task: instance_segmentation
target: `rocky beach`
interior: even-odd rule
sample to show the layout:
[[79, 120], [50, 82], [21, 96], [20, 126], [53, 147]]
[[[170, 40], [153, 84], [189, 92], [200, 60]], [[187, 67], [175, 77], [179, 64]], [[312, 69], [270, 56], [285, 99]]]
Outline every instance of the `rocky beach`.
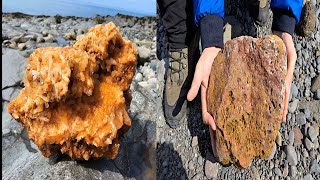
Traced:
[[[281, 124], [271, 156], [266, 160], [255, 159], [246, 170], [233, 165], [223, 166], [213, 157], [210, 142], [209, 129], [202, 121], [200, 95], [194, 101], [189, 103], [190, 110], [188, 115], [177, 129], [170, 128], [166, 123], [162, 105], [165, 71], [168, 60], [168, 45], [165, 29], [159, 17], [135, 17], [118, 14], [114, 16], [95, 16], [91, 18], [86, 18], [71, 16], [36, 16], [18, 13], [2, 13], [2, 167], [2, 179], [131, 179], [251, 179], [292, 180], [296, 179], [313, 180], [320, 179], [320, 139], [319, 135], [320, 117], [320, 0], [310, 0], [315, 7], [313, 16], [316, 28], [309, 36], [302, 36], [296, 33], [293, 37], [297, 53], [297, 58], [291, 90], [288, 113], [286, 122]], [[138, 49], [138, 61], [134, 78], [130, 88], [132, 97], [129, 112], [132, 122], [130, 129], [120, 141], [120, 147], [118, 157], [114, 160], [102, 159], [85, 161], [75, 161], [66, 156], [52, 157], [48, 159], [43, 157], [35, 144], [28, 139], [26, 129], [13, 119], [7, 111], [8, 103], [19, 94], [20, 90], [24, 87], [23, 80], [26, 68], [26, 60], [37, 47], [60, 46], [71, 45], [91, 27], [97, 24], [106, 23], [111, 21], [120, 27], [123, 37], [132, 41]], [[238, 36], [245, 35], [256, 37], [262, 37], [271, 34], [272, 14], [269, 10], [269, 19], [266, 25], [258, 26], [250, 16], [249, 8], [240, 0], [230, 0], [225, 3], [225, 41]]]
[[[158, 99], [163, 81], [164, 68], [163, 61], [158, 61], [156, 57], [156, 17], [134, 17], [119, 14], [115, 16], [96, 16], [91, 18], [52, 16], [34, 16], [18, 13], [3, 13], [2, 18], [2, 138], [2, 169], [3, 179], [140, 179], [144, 177], [155, 180], [156, 172], [156, 165], [154, 160], [156, 155], [156, 123], [158, 119], [158, 111], [162, 110]], [[26, 129], [13, 119], [7, 111], [7, 106], [10, 101], [17, 96], [24, 85], [23, 80], [29, 55], [38, 47], [59, 46], [71, 45], [90, 28], [98, 24], [107, 23], [112, 21], [119, 27], [124, 38], [132, 41], [138, 49], [139, 54], [137, 68], [131, 88], [132, 99], [129, 110], [132, 121], [132, 127], [120, 141], [119, 154], [115, 160], [110, 160], [103, 158], [97, 160], [81, 161], [74, 161], [66, 156], [54, 156], [48, 159], [43, 157], [35, 144], [29, 140]]]
[[[158, 127], [159, 139], [157, 151], [157, 174], [160, 179], [256, 179], [268, 179], [275, 180], [284, 179], [288, 180], [297, 179], [311, 180], [320, 179], [320, 150], [319, 146], [320, 104], [319, 96], [320, 62], [320, 2], [315, 0], [308, 2], [314, 5], [313, 13], [306, 18], [316, 25], [315, 29], [308, 37], [304, 37], [296, 33], [293, 37], [297, 53], [297, 61], [295, 66], [294, 77], [291, 88], [291, 92], [289, 104], [289, 110], [286, 122], [282, 123], [276, 139], [276, 143], [270, 157], [266, 160], [254, 160], [247, 169], [243, 169], [233, 166], [221, 166], [212, 155], [208, 126], [202, 123], [200, 95], [189, 105], [190, 109], [189, 115], [177, 129], [171, 129], [166, 123], [164, 119], [158, 120]], [[249, 8], [242, 1], [236, 0], [231, 0], [225, 2], [225, 13], [224, 40], [243, 35], [258, 37], [263, 37], [271, 33], [272, 15], [271, 9], [269, 12], [269, 19], [266, 25], [262, 26], [257, 25], [250, 16]], [[158, 14], [157, 51], [158, 58], [168, 61], [168, 47], [165, 29]], [[313, 27], [304, 27], [306, 29]]]

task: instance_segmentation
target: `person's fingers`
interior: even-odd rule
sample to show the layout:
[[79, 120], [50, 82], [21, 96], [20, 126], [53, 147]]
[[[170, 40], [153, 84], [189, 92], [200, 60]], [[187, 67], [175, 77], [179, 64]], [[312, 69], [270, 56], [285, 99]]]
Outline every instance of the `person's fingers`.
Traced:
[[282, 122], [285, 122], [286, 120], [286, 110], [284, 108], [283, 113], [281, 118]]
[[216, 139], [213, 131], [211, 127], [209, 127], [210, 137], [211, 141], [211, 145], [214, 157], [218, 156], [217, 155], [216, 146]]
[[199, 71], [197, 67], [196, 70], [194, 74], [194, 76], [191, 87], [187, 95], [187, 99], [188, 101], [192, 101], [197, 95], [201, 84], [201, 72], [197, 72]]
[[206, 91], [205, 85], [204, 87], [201, 83], [201, 101], [202, 117], [205, 124], [208, 124], [207, 117], [206, 119], [207, 106]]
[[290, 93], [290, 89], [287, 88], [289, 87], [286, 87], [284, 101], [284, 108], [282, 118], [282, 122], [285, 122], [286, 121], [286, 117], [288, 109], [289, 97]]
[[207, 91], [206, 84], [208, 83], [203, 84], [205, 85], [201, 84], [201, 99], [202, 111], [202, 115], [204, 123], [207, 124], [214, 130], [216, 129], [215, 123], [213, 117], [208, 113], [207, 104]]
[[207, 112], [204, 113], [204, 118], [206, 118], [206, 120], [209, 125], [211, 129], [216, 130], [216, 127], [213, 117]]

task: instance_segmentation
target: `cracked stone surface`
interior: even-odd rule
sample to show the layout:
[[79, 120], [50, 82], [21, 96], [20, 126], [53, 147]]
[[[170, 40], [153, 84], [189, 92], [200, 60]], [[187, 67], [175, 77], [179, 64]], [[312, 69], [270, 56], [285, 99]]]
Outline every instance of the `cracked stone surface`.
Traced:
[[267, 36], [263, 38], [255, 38], [243, 36], [229, 41], [225, 45], [223, 51], [218, 54], [212, 66], [209, 83], [208, 92], [208, 111], [214, 118], [217, 128], [214, 132], [215, 143], [213, 151], [221, 163], [227, 165], [233, 163], [246, 169], [255, 157], [265, 159], [271, 154], [281, 121], [281, 116], [283, 111], [284, 83], [287, 65], [285, 46], [281, 39], [276, 36]]

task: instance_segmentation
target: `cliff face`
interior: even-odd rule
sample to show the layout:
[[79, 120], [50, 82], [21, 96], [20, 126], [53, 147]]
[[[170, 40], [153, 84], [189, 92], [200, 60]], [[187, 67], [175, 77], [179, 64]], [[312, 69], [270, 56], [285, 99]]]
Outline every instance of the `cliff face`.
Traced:
[[87, 160], [91, 157], [96, 158], [104, 156], [109, 158], [114, 159], [118, 152], [119, 145], [118, 138], [124, 134], [131, 125], [131, 121], [128, 115], [127, 106], [131, 101], [127, 93], [135, 71], [136, 59], [137, 50], [130, 41], [123, 40], [118, 28], [112, 23], [101, 25], [97, 25], [89, 30], [85, 35], [71, 46], [63, 47], [53, 47], [39, 48], [32, 53], [29, 58], [24, 81], [25, 87], [15, 99], [8, 105], [8, 112], [19, 122], [27, 128], [29, 136], [39, 148], [44, 156], [48, 157], [55, 153], [60, 152], [68, 155], [73, 159], [83, 159]]
[[226, 43], [223, 51], [218, 54], [213, 64], [210, 77], [208, 93], [208, 109], [215, 120], [218, 129], [214, 132], [216, 147], [215, 151], [219, 161], [223, 164], [233, 163], [242, 167], [247, 168], [255, 157], [265, 159], [271, 154], [276, 136], [281, 123], [281, 117], [283, 110], [283, 101], [285, 88], [284, 83], [287, 66], [286, 52], [285, 45], [279, 37], [275, 36], [267, 36], [261, 39], [243, 36], [232, 40]]

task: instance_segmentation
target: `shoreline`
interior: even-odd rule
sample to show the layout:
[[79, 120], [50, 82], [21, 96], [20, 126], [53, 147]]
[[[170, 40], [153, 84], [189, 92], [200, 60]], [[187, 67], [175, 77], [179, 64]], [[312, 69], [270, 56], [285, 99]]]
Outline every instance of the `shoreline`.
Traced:
[[114, 15], [101, 15], [97, 14], [97, 15], [91, 17], [77, 16], [63, 16], [59, 14], [53, 15], [52, 16], [48, 15], [38, 15], [28, 14], [20, 12], [3, 12], [2, 14], [2, 18], [4, 16], [11, 16], [14, 18], [34, 17], [41, 18], [57, 17], [66, 18], [74, 18], [91, 19], [97, 17], [103, 17], [101, 18], [108, 17], [106, 18], [111, 17], [129, 18], [137, 18], [137, 20], [148, 19], [156, 21], [156, 16], [135, 16], [118, 13]]

